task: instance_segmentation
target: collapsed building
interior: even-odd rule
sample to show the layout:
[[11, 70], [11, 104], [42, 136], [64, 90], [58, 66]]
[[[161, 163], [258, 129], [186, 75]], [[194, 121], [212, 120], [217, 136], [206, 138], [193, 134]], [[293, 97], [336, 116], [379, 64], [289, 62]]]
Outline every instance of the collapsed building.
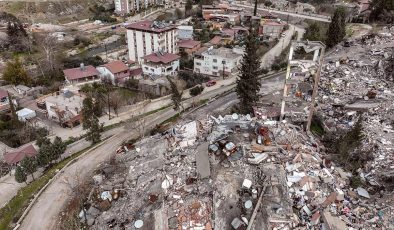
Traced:
[[[364, 134], [363, 145], [374, 145], [373, 159], [357, 171], [363, 183], [356, 186], [351, 184], [353, 174], [334, 162], [320, 138], [304, 131], [303, 125], [292, 123], [290, 118], [282, 121], [274, 119], [280, 115], [280, 108], [271, 109], [267, 106], [254, 109], [260, 115], [254, 117], [235, 114], [215, 117], [208, 115], [205, 119], [184, 121], [164, 132], [121, 147], [114, 156], [115, 164], [104, 164], [93, 177], [94, 185], [88, 199], [88, 203], [78, 217], [92, 229], [248, 229], [394, 229], [394, 201], [391, 190], [386, 186], [393, 172], [393, 100], [392, 85], [382, 67], [387, 65], [386, 60], [390, 58], [388, 47], [393, 47], [393, 39], [383, 36], [374, 36], [354, 41], [358, 53], [351, 57], [346, 50], [334, 52], [327, 57], [323, 66], [316, 108], [322, 118], [324, 131], [329, 132], [351, 129], [355, 124], [358, 112], [363, 112]], [[296, 92], [301, 89], [307, 95], [311, 88], [301, 84], [295, 87], [294, 97], [300, 97]], [[371, 51], [362, 47], [366, 44], [382, 52], [378, 55], [372, 55]], [[281, 95], [276, 92], [268, 97]], [[308, 95], [303, 100], [311, 100]]]

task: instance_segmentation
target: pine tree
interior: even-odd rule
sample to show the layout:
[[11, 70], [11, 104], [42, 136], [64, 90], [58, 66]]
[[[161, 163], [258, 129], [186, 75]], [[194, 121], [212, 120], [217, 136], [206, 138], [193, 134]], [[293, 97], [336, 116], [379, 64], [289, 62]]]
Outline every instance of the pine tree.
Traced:
[[35, 180], [34, 176], [34, 172], [36, 172], [38, 165], [36, 159], [32, 157], [26, 157], [22, 160], [21, 165], [21, 167], [25, 170], [26, 174], [30, 174], [32, 176], [33, 180]]
[[236, 90], [239, 100], [240, 100], [239, 107], [241, 113], [252, 113], [252, 106], [259, 100], [257, 95], [260, 89], [260, 83], [257, 78], [262, 72], [260, 59], [256, 51], [258, 50], [258, 41], [255, 29], [251, 27], [249, 34], [246, 39], [246, 44], [245, 49], [241, 63], [239, 80], [237, 78], [237, 83]]
[[181, 107], [182, 107], [183, 110], [183, 107], [181, 103], [182, 97], [183, 92], [180, 92], [177, 87], [175, 83], [171, 80], [169, 76], [166, 76], [166, 77], [170, 84], [171, 88], [172, 96], [171, 98], [174, 104], [174, 110], [178, 111]]
[[327, 32], [327, 39], [326, 44], [329, 48], [334, 46], [343, 40], [346, 34], [346, 12], [345, 8], [341, 7], [338, 7], [335, 11]]
[[21, 166], [17, 166], [15, 173], [15, 180], [19, 183], [25, 182], [25, 184], [27, 180], [27, 176], [26, 173], [22, 167]]

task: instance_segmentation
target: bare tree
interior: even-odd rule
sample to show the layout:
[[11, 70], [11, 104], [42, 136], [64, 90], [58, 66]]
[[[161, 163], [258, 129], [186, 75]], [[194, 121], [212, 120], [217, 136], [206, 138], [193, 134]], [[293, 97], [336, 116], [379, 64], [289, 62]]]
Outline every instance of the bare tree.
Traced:
[[124, 100], [122, 96], [118, 91], [113, 91], [109, 93], [109, 102], [110, 108], [111, 106], [113, 110], [116, 115], [117, 117], [118, 115], [118, 110], [120, 106], [124, 103]]
[[56, 39], [48, 33], [43, 33], [41, 34], [36, 34], [35, 36], [35, 40], [38, 46], [44, 51], [45, 57], [45, 61], [44, 61], [46, 69], [50, 71], [54, 71], [55, 69], [55, 49], [57, 44]]

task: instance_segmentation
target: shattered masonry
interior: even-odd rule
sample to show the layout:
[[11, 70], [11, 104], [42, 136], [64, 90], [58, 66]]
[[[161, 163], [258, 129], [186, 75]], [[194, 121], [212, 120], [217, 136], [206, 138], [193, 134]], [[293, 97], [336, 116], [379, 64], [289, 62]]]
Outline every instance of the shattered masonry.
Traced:
[[[254, 117], [235, 114], [215, 117], [209, 115], [204, 119], [181, 123], [161, 134], [157, 134], [121, 148], [115, 156], [117, 165], [108, 164], [102, 167], [93, 178], [95, 186], [88, 200], [90, 207], [81, 212], [80, 218], [94, 229], [194, 229], [322, 229], [394, 229], [394, 203], [392, 193], [394, 173], [393, 157], [394, 123], [394, 100], [392, 73], [388, 72], [386, 66], [394, 46], [392, 36], [377, 35], [364, 37], [353, 42], [354, 54], [342, 49], [328, 55], [323, 66], [316, 111], [322, 116], [324, 129], [332, 132], [353, 127], [359, 110], [364, 112], [363, 119], [366, 137], [362, 146], [374, 146], [374, 158], [357, 171], [364, 185], [354, 188], [349, 185], [352, 174], [331, 161], [325, 147], [316, 136], [309, 135], [294, 121], [305, 119], [308, 111], [299, 110], [297, 114], [288, 112], [283, 123], [270, 119], [280, 116], [278, 108], [263, 107], [254, 109], [260, 116]], [[309, 87], [300, 85], [295, 91], [303, 87], [307, 93]], [[297, 108], [288, 101], [290, 109]], [[261, 205], [256, 206], [261, 194]], [[254, 212], [257, 217], [251, 218]]]

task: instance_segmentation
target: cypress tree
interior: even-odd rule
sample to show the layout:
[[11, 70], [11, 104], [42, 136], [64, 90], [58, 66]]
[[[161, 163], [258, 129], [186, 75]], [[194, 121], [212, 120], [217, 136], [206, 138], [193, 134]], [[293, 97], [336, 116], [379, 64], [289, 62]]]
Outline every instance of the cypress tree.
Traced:
[[260, 58], [257, 54], [258, 46], [258, 39], [254, 28], [250, 27], [249, 35], [247, 36], [245, 49], [241, 63], [239, 80], [238, 78], [237, 81], [236, 92], [240, 101], [239, 107], [241, 113], [252, 113], [252, 106], [259, 100], [257, 95], [260, 89], [260, 83], [257, 78], [262, 72]]
[[346, 12], [345, 8], [341, 7], [338, 7], [335, 11], [327, 32], [327, 39], [326, 44], [329, 48], [334, 46], [343, 40], [346, 34]]

